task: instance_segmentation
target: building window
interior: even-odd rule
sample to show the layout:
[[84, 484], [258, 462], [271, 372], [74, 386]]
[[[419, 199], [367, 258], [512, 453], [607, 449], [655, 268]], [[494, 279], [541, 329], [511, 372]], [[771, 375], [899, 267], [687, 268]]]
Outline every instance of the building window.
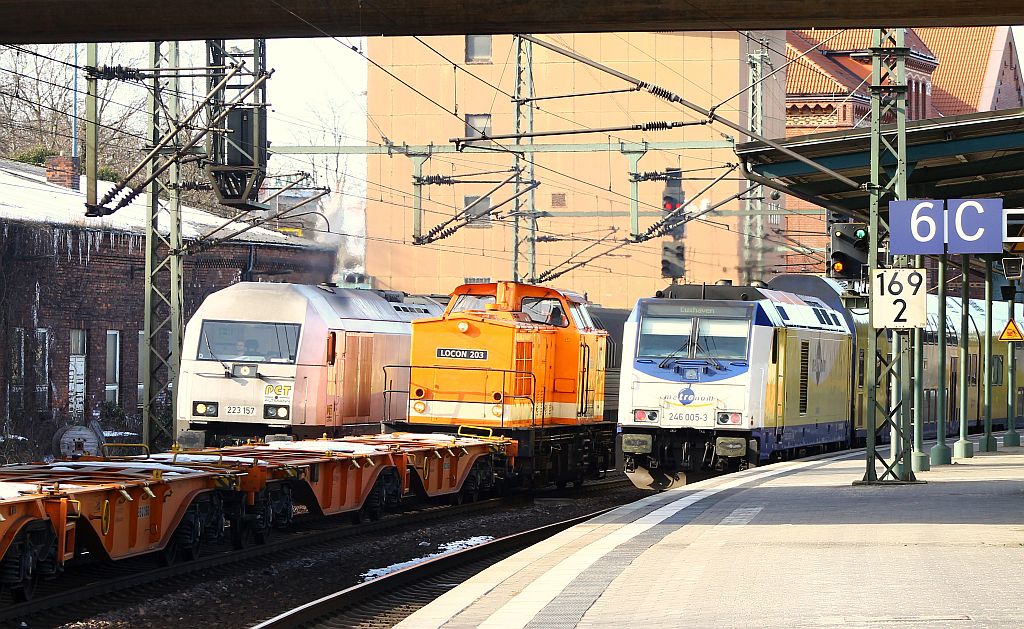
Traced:
[[491, 114], [467, 114], [465, 120], [465, 138], [478, 138], [491, 135], [492, 131], [491, 126]]
[[70, 334], [69, 381], [68, 410], [72, 417], [79, 418], [84, 417], [86, 390], [86, 363], [87, 335], [85, 330], [73, 329]]
[[33, 348], [32, 365], [33, 370], [34, 390], [33, 409], [44, 410], [49, 408], [49, 340], [48, 330], [40, 328], [35, 330], [35, 344]]
[[566, 208], [567, 206], [566, 193], [561, 192], [557, 193], [551, 193], [551, 208]]
[[23, 410], [24, 404], [25, 353], [24, 348], [25, 342], [24, 329], [16, 327], [12, 329], [11, 343], [8, 349], [9, 353], [10, 374], [7, 387], [8, 407], [9, 413], [19, 413]]
[[489, 228], [491, 224], [490, 201], [489, 197], [471, 196], [464, 196], [464, 206], [467, 216], [468, 222], [466, 226], [469, 228]]
[[491, 282], [491, 278], [487, 277], [464, 277], [464, 284], [485, 284]]
[[105, 401], [115, 404], [119, 403], [120, 349], [120, 332], [116, 330], [107, 330], [106, 335], [106, 358], [105, 381]]
[[467, 35], [465, 38], [465, 63], [490, 63], [492, 58], [492, 35]]

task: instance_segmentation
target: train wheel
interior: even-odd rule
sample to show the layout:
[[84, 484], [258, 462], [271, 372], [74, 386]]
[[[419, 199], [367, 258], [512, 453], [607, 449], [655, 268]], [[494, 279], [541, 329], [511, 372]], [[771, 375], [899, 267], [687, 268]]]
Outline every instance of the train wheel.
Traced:
[[179, 544], [176, 536], [173, 536], [166, 546], [159, 552], [159, 560], [162, 566], [171, 566], [177, 563], [179, 555]]
[[254, 526], [250, 523], [246, 521], [244, 517], [238, 516], [234, 516], [230, 518], [230, 531], [232, 546], [235, 550], [240, 550], [252, 545], [255, 541]]
[[475, 502], [479, 500], [480, 494], [479, 480], [477, 475], [475, 472], [471, 472], [467, 477], [462, 489], [463, 499], [466, 502]]
[[32, 600], [36, 586], [38, 582], [38, 574], [34, 569], [31, 574], [25, 576], [20, 583], [11, 588], [13, 599], [19, 603], [26, 602]]
[[4, 558], [2, 569], [4, 573], [4, 582], [10, 589], [15, 602], [27, 602], [33, 598], [35, 587], [38, 581], [37, 563], [35, 554], [27, 544], [20, 554]]
[[272, 506], [268, 503], [265, 504], [262, 516], [258, 519], [255, 525], [255, 542], [260, 545], [266, 544], [271, 540], [274, 521]]

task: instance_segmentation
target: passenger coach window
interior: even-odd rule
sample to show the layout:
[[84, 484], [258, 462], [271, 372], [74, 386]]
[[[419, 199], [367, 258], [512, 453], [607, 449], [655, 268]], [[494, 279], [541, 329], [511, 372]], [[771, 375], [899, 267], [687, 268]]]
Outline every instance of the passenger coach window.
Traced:
[[201, 329], [197, 356], [197, 360], [210, 360], [294, 364], [296, 360], [298, 340], [300, 329], [299, 324], [242, 322], [234, 321], [205, 321]]

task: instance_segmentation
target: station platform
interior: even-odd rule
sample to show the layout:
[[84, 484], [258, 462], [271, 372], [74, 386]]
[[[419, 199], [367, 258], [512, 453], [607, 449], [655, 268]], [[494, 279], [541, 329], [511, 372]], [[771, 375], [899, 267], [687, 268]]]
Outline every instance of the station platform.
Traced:
[[1024, 447], [997, 450], [918, 474], [927, 484], [891, 486], [853, 486], [864, 474], [863, 450], [761, 467], [656, 494], [568, 530], [492, 566], [420, 610], [397, 626], [404, 628], [448, 627], [539, 628], [564, 627], [891, 627], [912, 625], [926, 627], [1019, 627], [1023, 623], [1021, 599], [1024, 594]]

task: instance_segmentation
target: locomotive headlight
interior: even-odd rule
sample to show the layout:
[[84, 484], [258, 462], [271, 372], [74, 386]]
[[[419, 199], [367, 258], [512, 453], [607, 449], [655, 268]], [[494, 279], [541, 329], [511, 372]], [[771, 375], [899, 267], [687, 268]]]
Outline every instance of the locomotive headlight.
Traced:
[[464, 333], [468, 332], [470, 327], [468, 322], [464, 321], [462, 321], [457, 324], [457, 328], [460, 332]]
[[422, 401], [418, 401], [413, 404], [412, 408], [415, 412], [421, 414], [425, 412], [427, 407], [426, 403]]
[[287, 419], [289, 416], [289, 410], [288, 406], [270, 405], [266, 405], [264, 408], [264, 419]]
[[682, 371], [682, 376], [684, 380], [690, 380], [694, 381], [698, 380], [699, 374], [699, 370], [695, 368], [687, 368]]
[[214, 402], [193, 402], [193, 415], [197, 416], [216, 417], [218, 414], [218, 405]]
[[729, 425], [727, 424], [737, 425], [742, 423], [742, 414], [738, 412], [719, 412], [716, 416], [717, 424]]
[[493, 415], [499, 419], [502, 415], [503, 409], [501, 405], [493, 405], [491, 411], [492, 415]]
[[634, 419], [637, 421], [656, 421], [658, 418], [658, 411], [654, 410], [645, 410], [642, 409], [634, 411]]

